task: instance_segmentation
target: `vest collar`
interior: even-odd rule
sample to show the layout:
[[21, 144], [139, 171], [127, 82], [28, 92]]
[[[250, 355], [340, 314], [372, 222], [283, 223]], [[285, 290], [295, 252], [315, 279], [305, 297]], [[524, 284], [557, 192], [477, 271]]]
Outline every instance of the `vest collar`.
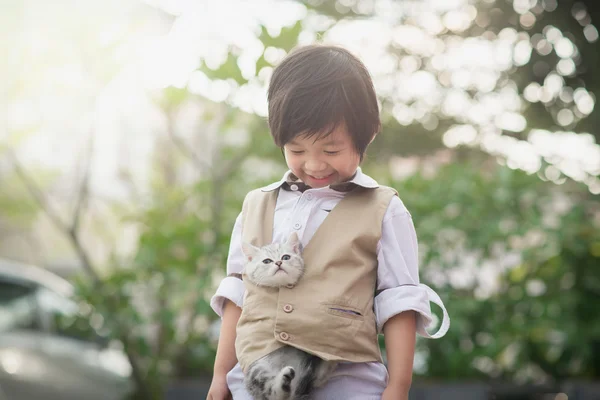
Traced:
[[[325, 187], [336, 191], [345, 192], [352, 190], [356, 186], [372, 189], [380, 187], [374, 179], [363, 173], [360, 167], [358, 167], [352, 179], [348, 181]], [[273, 191], [282, 187], [285, 190], [295, 190], [304, 191], [302, 190], [311, 188], [300, 181], [289, 169], [283, 176], [281, 180], [261, 188], [261, 191], [266, 192]]]

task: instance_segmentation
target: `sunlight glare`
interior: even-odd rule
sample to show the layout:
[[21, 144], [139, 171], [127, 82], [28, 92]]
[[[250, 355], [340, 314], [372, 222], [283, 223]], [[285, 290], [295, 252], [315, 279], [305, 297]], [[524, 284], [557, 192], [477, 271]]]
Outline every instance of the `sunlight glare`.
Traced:
[[524, 14], [526, 13], [536, 5], [537, 1], [538, 0], [514, 0], [513, 5], [513, 9], [519, 14]]
[[464, 113], [469, 108], [471, 101], [469, 97], [465, 91], [455, 88], [448, 91], [443, 103], [441, 111], [448, 116], [458, 116]]
[[562, 76], [569, 76], [573, 75], [576, 71], [576, 66], [573, 60], [571, 59], [561, 59], [557, 64], [556, 69], [558, 73]]
[[[533, 145], [537, 153], [547, 161], [559, 168], [564, 173], [579, 181], [584, 181], [582, 176], [586, 175], [597, 176], [600, 172], [600, 146], [596, 144], [593, 136], [585, 133], [563, 132], [551, 132], [544, 130], [532, 130], [528, 137], [528, 141]], [[561, 162], [563, 166], [567, 166], [566, 170], [561, 169]]]
[[531, 57], [532, 48], [531, 44], [529, 40], [521, 40], [515, 45], [513, 58], [515, 65], [520, 66], [527, 64], [530, 61]]
[[530, 12], [528, 12], [520, 16], [519, 21], [521, 25], [522, 26], [526, 29], [533, 27], [536, 21], [536, 18], [534, 14]]
[[589, 43], [593, 43], [597, 41], [599, 37], [599, 33], [597, 29], [594, 25], [590, 24], [584, 28], [583, 32], [586, 39]]
[[551, 25], [549, 25], [544, 27], [543, 32], [546, 38], [550, 43], [555, 44], [563, 37], [562, 32], [557, 28]]
[[591, 94], [584, 88], [579, 88], [574, 91], [573, 96], [576, 105], [580, 112], [586, 115], [591, 114], [593, 110], [595, 105], [595, 101]]
[[473, 144], [477, 136], [477, 132], [475, 128], [471, 125], [456, 125], [447, 130], [443, 137], [443, 141], [446, 146], [451, 148], [456, 147], [463, 144], [469, 145]]
[[520, 114], [512, 112], [506, 112], [497, 116], [494, 121], [496, 126], [500, 129], [509, 131], [514, 132], [520, 132], [524, 131], [527, 125], [526, 119]]
[[564, 85], [564, 79], [560, 76], [554, 73], [549, 73], [544, 80], [544, 87], [548, 92], [552, 98], [557, 97]]
[[402, 125], [407, 126], [411, 124], [414, 120], [414, 113], [412, 109], [404, 104], [399, 103], [394, 105], [392, 109], [392, 113], [395, 119]]
[[534, 103], [540, 101], [541, 90], [541, 86], [536, 82], [531, 82], [524, 90], [523, 94], [526, 100], [532, 103]]
[[457, 32], [462, 32], [469, 28], [472, 23], [473, 19], [467, 11], [459, 10], [452, 10], [445, 14], [443, 18], [443, 23], [450, 31]]
[[565, 37], [560, 37], [555, 44], [554, 48], [557, 55], [561, 58], [568, 58], [572, 57], [575, 52], [575, 47], [573, 43], [569, 39]]
[[557, 113], [556, 120], [562, 127], [571, 125], [574, 121], [574, 116], [573, 112], [569, 109], [567, 108], [563, 108]]

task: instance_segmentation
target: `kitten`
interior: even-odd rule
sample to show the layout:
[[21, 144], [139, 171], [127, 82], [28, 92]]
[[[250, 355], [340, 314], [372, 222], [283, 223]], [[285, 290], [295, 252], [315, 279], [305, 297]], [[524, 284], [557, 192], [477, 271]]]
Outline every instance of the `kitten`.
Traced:
[[[285, 400], [304, 399], [308, 398], [313, 389], [318, 387], [325, 383], [337, 365], [337, 362], [327, 362], [316, 356], [307, 353], [291, 346], [285, 346], [263, 357], [251, 364], [245, 376], [245, 382], [248, 392], [257, 400]], [[290, 235], [286, 242], [282, 244], [274, 243], [259, 248], [246, 243], [241, 246], [247, 258], [247, 262], [245, 266], [246, 279], [257, 285], [272, 287], [291, 286], [297, 284], [304, 272], [304, 264], [301, 254], [301, 244], [295, 232]]]

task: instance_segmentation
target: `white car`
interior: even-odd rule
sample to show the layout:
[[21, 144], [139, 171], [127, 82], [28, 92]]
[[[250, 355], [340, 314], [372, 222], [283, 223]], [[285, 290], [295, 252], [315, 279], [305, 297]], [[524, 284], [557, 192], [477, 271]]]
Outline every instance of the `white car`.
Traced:
[[[0, 259], [0, 400], [97, 400], [123, 400], [132, 389], [131, 368], [124, 353], [117, 348], [108, 345], [108, 341], [98, 334], [88, 319], [81, 317], [78, 304], [72, 299], [73, 287], [68, 281], [44, 269], [11, 261]], [[56, 321], [77, 321], [67, 328]]]

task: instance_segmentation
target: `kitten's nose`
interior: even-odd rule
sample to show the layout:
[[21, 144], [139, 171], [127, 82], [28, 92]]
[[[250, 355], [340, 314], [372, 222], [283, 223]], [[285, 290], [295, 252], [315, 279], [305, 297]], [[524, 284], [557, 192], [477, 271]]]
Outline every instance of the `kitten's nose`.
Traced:
[[280, 261], [276, 261], [275, 263], [279, 268], [281, 266], [282, 262]]

